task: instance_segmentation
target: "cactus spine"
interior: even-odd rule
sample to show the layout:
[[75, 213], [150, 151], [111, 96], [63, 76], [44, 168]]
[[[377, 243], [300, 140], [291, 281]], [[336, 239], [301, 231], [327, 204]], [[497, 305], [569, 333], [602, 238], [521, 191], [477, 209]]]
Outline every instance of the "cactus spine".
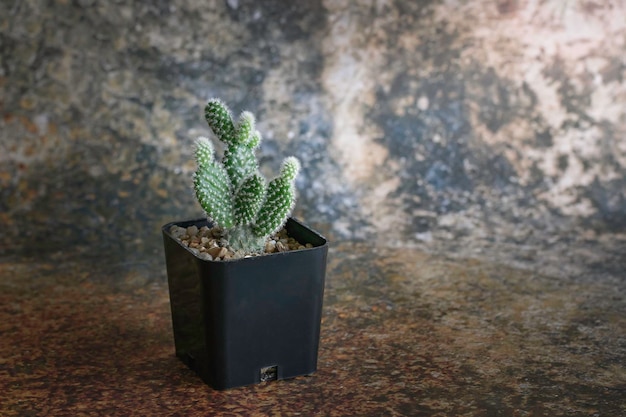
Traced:
[[261, 141], [261, 135], [255, 128], [255, 117], [249, 112], [243, 112], [235, 123], [230, 111], [220, 99], [210, 99], [205, 108], [205, 117], [213, 133], [227, 146], [221, 162], [216, 160], [213, 146], [209, 139], [203, 137], [197, 138], [195, 154], [197, 167], [193, 180], [196, 197], [209, 218], [217, 225], [223, 228], [230, 245], [234, 250], [249, 252], [258, 252], [262, 251], [266, 238], [283, 226], [292, 210], [295, 202], [295, 180], [301, 165], [296, 157], [289, 157], [284, 160], [279, 176], [267, 183], [264, 177], [259, 173], [255, 152]]

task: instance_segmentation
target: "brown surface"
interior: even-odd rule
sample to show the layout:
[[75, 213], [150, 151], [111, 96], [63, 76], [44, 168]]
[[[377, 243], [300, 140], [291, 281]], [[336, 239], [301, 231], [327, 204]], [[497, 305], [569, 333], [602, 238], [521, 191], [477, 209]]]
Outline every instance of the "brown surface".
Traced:
[[623, 415], [626, 411], [626, 324], [623, 283], [599, 276], [586, 280], [549, 277], [483, 262], [450, 260], [409, 249], [369, 249], [362, 245], [340, 244], [330, 252], [318, 371], [316, 375], [219, 392], [213, 391], [175, 358], [163, 261], [158, 257], [149, 263], [115, 263], [114, 259], [78, 261], [70, 254], [57, 254], [46, 260], [5, 256], [0, 265], [0, 416], [59, 415], [370, 415], [511, 415]]

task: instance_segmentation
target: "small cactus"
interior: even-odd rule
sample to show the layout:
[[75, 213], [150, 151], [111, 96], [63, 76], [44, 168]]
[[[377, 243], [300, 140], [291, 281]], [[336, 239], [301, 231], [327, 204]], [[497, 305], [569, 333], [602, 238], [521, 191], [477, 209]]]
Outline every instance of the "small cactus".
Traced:
[[220, 99], [210, 99], [205, 108], [205, 117], [213, 133], [227, 146], [221, 162], [216, 160], [214, 148], [210, 140], [204, 137], [197, 138], [195, 154], [197, 167], [193, 180], [196, 197], [210, 220], [224, 229], [225, 235], [232, 249], [251, 253], [262, 251], [267, 238], [283, 226], [292, 210], [295, 202], [295, 180], [300, 167], [298, 159], [294, 157], [287, 157], [283, 162], [280, 175], [268, 183], [258, 170], [258, 163], [254, 154], [261, 141], [261, 135], [255, 128], [255, 117], [249, 112], [243, 112], [235, 124], [227, 106]]

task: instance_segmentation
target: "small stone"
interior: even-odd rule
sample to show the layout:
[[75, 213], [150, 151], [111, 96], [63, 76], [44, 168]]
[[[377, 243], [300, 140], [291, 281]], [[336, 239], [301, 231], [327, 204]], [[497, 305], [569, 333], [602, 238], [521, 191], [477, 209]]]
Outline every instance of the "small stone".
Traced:
[[288, 246], [284, 243], [283, 243], [282, 239], [276, 243], [276, 248], [278, 251], [279, 252], [284, 252], [288, 251]]
[[206, 237], [201, 237], [201, 240], [200, 241], [203, 246], [207, 245], [210, 241], [210, 239]]
[[276, 250], [276, 241], [272, 240], [268, 240], [266, 243], [265, 248], [265, 252], [268, 253], [274, 253]]
[[210, 261], [214, 259], [212, 257], [209, 253], [205, 252], [201, 252], [199, 255], [200, 258], [206, 260]]
[[170, 228], [170, 232], [174, 238], [181, 239], [186, 233], [186, 229], [175, 225], [174, 225]]
[[306, 243], [305, 246], [307, 248], [313, 248], [313, 245], [310, 243]]
[[300, 250], [305, 249], [305, 246], [301, 245], [298, 245], [297, 248], [297, 250]]
[[228, 252], [226, 248], [222, 247], [212, 247], [214, 248], [207, 249], [207, 254], [208, 253], [215, 259], [221, 258], [225, 256]]
[[191, 237], [197, 236], [198, 230], [197, 226], [193, 225], [194, 226], [188, 226], [186, 230], [188, 235]]

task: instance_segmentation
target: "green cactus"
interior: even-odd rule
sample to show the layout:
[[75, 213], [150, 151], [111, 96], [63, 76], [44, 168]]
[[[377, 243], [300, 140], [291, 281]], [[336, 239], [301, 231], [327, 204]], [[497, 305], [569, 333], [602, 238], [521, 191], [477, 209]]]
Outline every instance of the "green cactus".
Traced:
[[234, 250], [252, 253], [262, 251], [267, 238], [282, 227], [293, 208], [295, 201], [295, 180], [301, 165], [296, 157], [285, 158], [279, 175], [267, 184], [265, 179], [259, 172], [255, 152], [261, 142], [261, 135], [255, 128], [255, 118], [250, 112], [243, 112], [235, 125], [230, 111], [220, 99], [210, 99], [205, 108], [205, 116], [209, 126], [218, 139], [227, 145], [221, 162], [216, 160], [213, 146], [209, 139], [201, 137], [196, 140], [196, 155], [197, 169], [193, 181], [197, 199], [209, 218], [217, 225], [223, 228], [230, 245]]

